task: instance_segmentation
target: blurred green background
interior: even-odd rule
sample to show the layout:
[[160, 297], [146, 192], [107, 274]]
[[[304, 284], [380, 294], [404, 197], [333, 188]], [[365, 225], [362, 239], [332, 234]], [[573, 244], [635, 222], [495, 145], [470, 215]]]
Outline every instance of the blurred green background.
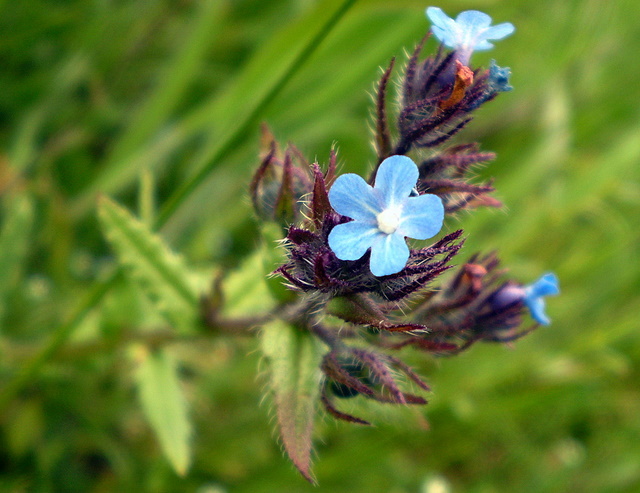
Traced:
[[4, 238], [14, 218], [20, 242], [0, 242], [0, 389], [5, 388], [41, 354], [41, 359], [0, 413], [0, 491], [128, 491], [267, 492], [271, 491], [384, 492], [640, 492], [640, 261], [640, 65], [634, 61], [640, 47], [640, 5], [636, 0], [444, 1], [439, 4], [450, 16], [470, 8], [486, 11], [498, 22], [512, 21], [518, 31], [490, 52], [475, 54], [473, 64], [486, 66], [491, 57], [512, 68], [514, 89], [481, 109], [461, 138], [498, 153], [498, 159], [479, 174], [494, 177], [504, 211], [484, 210], [462, 215], [448, 228], [464, 227], [469, 238], [462, 255], [497, 249], [514, 277], [528, 283], [547, 270], [558, 273], [563, 295], [547, 300], [553, 323], [510, 346], [479, 345], [457, 358], [412, 360], [434, 387], [428, 407], [394, 410], [373, 403], [348, 403], [378, 425], [367, 429], [319, 417], [316, 432], [315, 488], [305, 483], [283, 455], [273, 432], [254, 338], [207, 337], [175, 346], [194, 429], [192, 469], [182, 478], [173, 473], [135, 399], [130, 348], [117, 335], [151, 323], [137, 291], [120, 280], [93, 310], [83, 313], [57, 351], [39, 352], [65, 327], [114, 261], [96, 222], [96, 196], [103, 192], [145, 216], [150, 204], [138, 204], [138, 190], [153, 181], [159, 205], [196, 172], [214, 164], [213, 171], [161, 230], [162, 237], [192, 265], [208, 273], [214, 263], [232, 267], [258, 243], [245, 189], [257, 161], [259, 120], [268, 121], [278, 140], [295, 142], [306, 155], [323, 162], [336, 144], [344, 171], [363, 172], [374, 158], [369, 135], [372, 84], [394, 54], [402, 58], [429, 29], [422, 0], [358, 0], [271, 102], [219, 160], [212, 160], [342, 0], [117, 1], [97, 0], [0, 2], [0, 189]]

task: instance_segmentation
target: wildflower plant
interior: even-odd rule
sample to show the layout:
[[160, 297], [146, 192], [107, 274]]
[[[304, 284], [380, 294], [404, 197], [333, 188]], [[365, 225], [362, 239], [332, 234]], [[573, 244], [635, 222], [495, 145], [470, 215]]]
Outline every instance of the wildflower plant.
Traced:
[[[529, 287], [506, 277], [495, 252], [461, 256], [463, 230], [451, 230], [453, 216], [463, 210], [502, 206], [492, 195], [493, 183], [473, 180], [472, 170], [495, 159], [494, 153], [481, 151], [478, 143], [451, 142], [471, 121], [476, 109], [510, 89], [510, 69], [492, 62], [488, 69], [469, 67], [471, 52], [493, 48], [491, 42], [514, 33], [510, 22], [491, 26], [491, 17], [476, 11], [462, 12], [455, 21], [433, 6], [425, 12], [433, 24], [432, 32], [441, 43], [435, 54], [421, 60], [424, 38], [409, 57], [399, 83], [399, 109], [394, 119], [388, 113], [389, 87], [395, 65], [393, 59], [376, 86], [374, 136], [376, 154], [369, 177], [338, 173], [337, 152], [332, 152], [325, 166], [310, 162], [291, 143], [284, 151], [264, 126], [262, 160], [250, 185], [252, 201], [265, 238], [264, 253], [274, 307], [258, 325], [283, 448], [304, 477], [311, 481], [310, 463], [314, 416], [318, 402], [331, 417], [355, 424], [370, 425], [370, 421], [343, 411], [339, 403], [346, 399], [368, 399], [390, 405], [424, 405], [429, 386], [419, 372], [402, 360], [409, 348], [436, 356], [456, 355], [478, 341], [507, 343], [522, 337], [540, 324], [548, 324], [542, 296], [559, 293], [557, 279], [549, 273]], [[204, 304], [206, 318], [213, 327], [223, 321], [218, 285]], [[534, 322], [523, 328], [529, 310]]]
[[[313, 482], [311, 470], [313, 427], [317, 412], [357, 425], [370, 425], [373, 420], [344, 410], [343, 402], [368, 399], [382, 405], [424, 405], [430, 388], [420, 371], [404, 361], [409, 352], [439, 357], [456, 355], [478, 342], [508, 343], [517, 340], [540, 325], [549, 325], [543, 297], [560, 293], [556, 276], [547, 274], [529, 286], [506, 276], [496, 252], [463, 252], [464, 232], [453, 227], [456, 214], [482, 207], [500, 207], [492, 181], [478, 181], [473, 170], [494, 160], [495, 155], [459, 138], [479, 107], [510, 90], [510, 69], [491, 62], [489, 69], [469, 66], [473, 51], [491, 49], [494, 42], [515, 32], [510, 22], [492, 26], [490, 17], [478, 11], [462, 12], [454, 21], [437, 8], [429, 7], [426, 12], [439, 45], [433, 55], [421, 57], [428, 36], [419, 42], [399, 74], [393, 59], [376, 85], [373, 132], [374, 154], [361, 158], [370, 164], [370, 176], [342, 173], [351, 163], [338, 163], [338, 153], [332, 150], [324, 165], [309, 160], [293, 143], [282, 147], [264, 124], [260, 161], [248, 187], [262, 242], [260, 249], [234, 272], [217, 271], [208, 293], [202, 295], [202, 276], [172, 254], [146, 224], [109, 199], [100, 199], [100, 218], [107, 240], [119, 256], [122, 265], [143, 288], [168, 322], [188, 334], [198, 315], [203, 326], [214, 332], [255, 334], [257, 330], [279, 434], [284, 450], [303, 476]], [[165, 452], [178, 473], [188, 469], [190, 429], [173, 358], [160, 350], [134, 352], [142, 404]], [[397, 76], [397, 112], [389, 114], [390, 87]], [[166, 222], [170, 209], [154, 223]]]

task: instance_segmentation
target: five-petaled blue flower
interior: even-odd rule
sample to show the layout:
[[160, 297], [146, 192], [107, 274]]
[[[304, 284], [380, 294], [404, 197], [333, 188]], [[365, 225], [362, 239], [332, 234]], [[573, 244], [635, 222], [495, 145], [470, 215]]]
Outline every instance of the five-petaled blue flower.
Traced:
[[340, 260], [359, 260], [371, 247], [370, 270], [376, 276], [384, 276], [398, 273], [406, 266], [410, 253], [404, 237], [424, 240], [436, 235], [441, 229], [444, 218], [444, 207], [441, 199], [434, 194], [411, 195], [419, 176], [419, 170], [413, 161], [406, 156], [396, 155], [386, 159], [381, 163], [376, 175], [374, 188], [359, 176], [354, 174], [345, 174], [338, 177], [329, 192], [329, 199], [332, 206], [339, 214], [353, 219], [353, 221], [337, 225], [331, 231], [328, 238], [330, 248]]
[[528, 308], [533, 318], [539, 323], [543, 325], [550, 325], [550, 320], [545, 313], [544, 309], [545, 307], [544, 296], [555, 295], [559, 295], [559, 283], [556, 275], [552, 273], [546, 273], [533, 283], [524, 288], [524, 301]]
[[488, 40], [501, 40], [516, 31], [512, 23], [503, 23], [491, 27], [492, 17], [479, 11], [473, 10], [461, 12], [455, 20], [447, 16], [439, 7], [427, 7], [426, 12], [427, 17], [433, 22], [432, 29], [435, 36], [446, 46], [452, 48], [456, 51], [456, 57], [462, 64], [467, 65], [473, 51], [479, 51], [491, 49], [494, 45]]

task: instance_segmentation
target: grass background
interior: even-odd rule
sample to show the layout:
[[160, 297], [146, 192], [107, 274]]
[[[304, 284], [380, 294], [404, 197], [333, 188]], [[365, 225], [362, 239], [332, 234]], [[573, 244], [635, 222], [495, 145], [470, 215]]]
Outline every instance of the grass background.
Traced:
[[[315, 473], [321, 487], [308, 486], [283, 456], [272, 433], [268, 406], [263, 404], [256, 341], [218, 338], [179, 347], [195, 431], [193, 467], [184, 478], [174, 475], [136, 405], [127, 345], [99, 345], [121, 329], [146, 322], [143, 305], [133, 287], [121, 282], [84, 319], [61, 349], [47, 358], [0, 415], [0, 491], [152, 491], [247, 492], [289, 491], [474, 492], [630, 492], [640, 490], [640, 335], [637, 316], [640, 305], [639, 219], [640, 207], [640, 66], [633, 60], [640, 46], [640, 8], [635, 0], [486, 1], [447, 1], [439, 5], [450, 15], [472, 7], [489, 13], [496, 22], [512, 21], [518, 30], [489, 53], [476, 53], [473, 63], [486, 65], [491, 57], [512, 69], [514, 90], [483, 108], [461, 137], [498, 153], [498, 160], [480, 173], [494, 177], [505, 211], [476, 211], [447, 226], [464, 227], [469, 237], [465, 251], [498, 249], [514, 277], [529, 282], [550, 269], [560, 275], [562, 295], [548, 302], [553, 324], [508, 347], [484, 345], [456, 358], [415, 362], [434, 387], [429, 406], [418, 411], [359, 406], [378, 425], [371, 430], [323, 419], [318, 420]], [[34, 223], [14, 253], [20, 264], [3, 276], [0, 345], [0, 386], [6, 386], [66, 320], [113, 262], [95, 221], [96, 194], [108, 194], [136, 211], [139, 186], [153, 176], [158, 205], [211, 160], [340, 2], [336, 0], [132, 1], [0, 1], [0, 189], [3, 211], [8, 211], [27, 196], [33, 204]], [[429, 27], [423, 13], [426, 4], [412, 0], [359, 0], [258, 118], [269, 122], [278, 139], [294, 142], [309, 156], [323, 161], [336, 143], [344, 171], [363, 172], [373, 160], [369, 132], [372, 84], [391, 57], [411, 49]], [[245, 190], [257, 158], [258, 123], [239, 136], [203, 183], [165, 224], [161, 235], [194, 266], [234, 265], [256, 245], [255, 231]]]

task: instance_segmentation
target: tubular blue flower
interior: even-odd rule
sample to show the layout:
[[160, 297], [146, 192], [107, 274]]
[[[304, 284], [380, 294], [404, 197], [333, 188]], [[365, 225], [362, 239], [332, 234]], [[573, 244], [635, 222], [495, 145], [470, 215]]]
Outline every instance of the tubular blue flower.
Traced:
[[426, 14], [433, 24], [432, 31], [437, 38], [446, 46], [454, 49], [458, 60], [467, 66], [471, 55], [475, 51], [489, 50], [494, 46], [488, 40], [501, 40], [516, 31], [512, 23], [503, 23], [491, 27], [492, 17], [479, 11], [473, 10], [461, 12], [455, 20], [447, 16], [439, 7], [427, 7]]
[[398, 273], [406, 266], [410, 253], [404, 237], [424, 240], [436, 235], [441, 229], [444, 218], [444, 207], [441, 199], [434, 194], [411, 195], [419, 177], [418, 168], [412, 160], [406, 156], [396, 155], [383, 160], [377, 172], [374, 187], [369, 186], [359, 175], [347, 174], [338, 177], [329, 192], [329, 200], [333, 208], [340, 214], [354, 220], [338, 225], [331, 230], [328, 239], [330, 248], [340, 260], [358, 260], [371, 248], [370, 269], [375, 276], [384, 276]]
[[557, 295], [560, 293], [558, 280], [556, 275], [552, 273], [546, 273], [533, 283], [524, 288], [524, 301], [530, 312], [532, 317], [539, 323], [543, 325], [549, 325], [551, 322], [545, 313], [544, 309], [545, 307], [544, 296]]

